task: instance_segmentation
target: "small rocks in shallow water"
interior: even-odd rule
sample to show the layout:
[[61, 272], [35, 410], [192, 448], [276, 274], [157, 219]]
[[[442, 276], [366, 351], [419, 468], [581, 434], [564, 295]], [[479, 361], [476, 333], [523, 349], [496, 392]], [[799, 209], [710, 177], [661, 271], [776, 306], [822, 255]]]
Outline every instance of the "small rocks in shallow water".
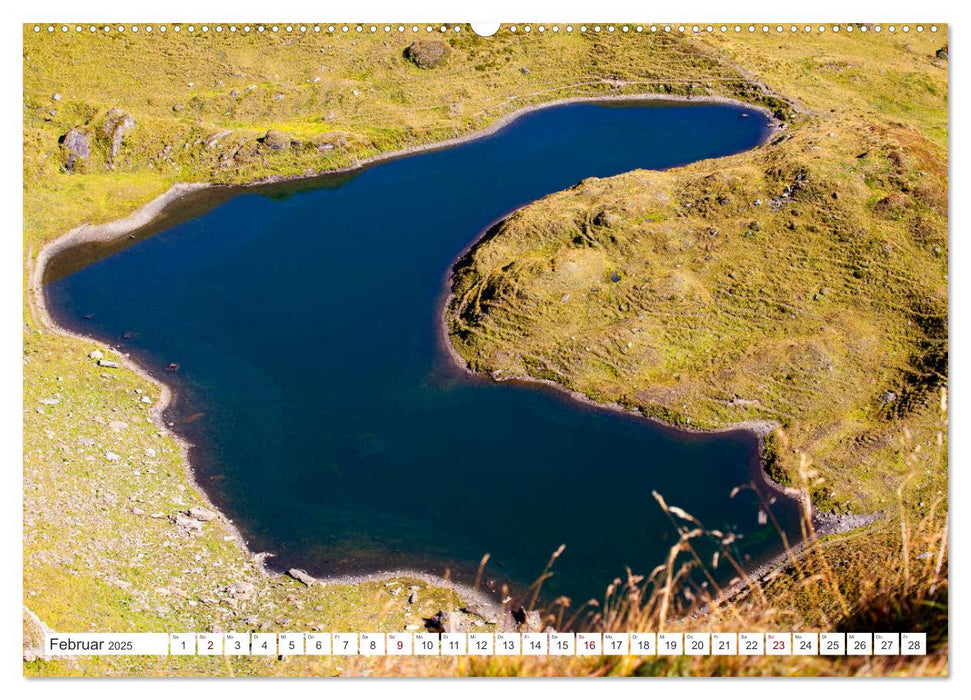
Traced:
[[293, 568], [287, 571], [289, 576], [302, 583], [308, 586], [311, 586], [317, 582], [316, 579], [311, 576], [305, 571], [301, 569]]
[[197, 520], [205, 522], [213, 520], [218, 517], [217, 513], [203, 507], [197, 506], [189, 509], [188, 514]]

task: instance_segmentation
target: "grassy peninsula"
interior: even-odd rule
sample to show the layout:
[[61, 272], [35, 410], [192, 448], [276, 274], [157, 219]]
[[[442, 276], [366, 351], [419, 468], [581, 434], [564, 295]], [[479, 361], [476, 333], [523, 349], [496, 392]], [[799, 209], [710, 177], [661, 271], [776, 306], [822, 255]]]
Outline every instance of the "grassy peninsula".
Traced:
[[[488, 39], [462, 32], [356, 32], [227, 32], [74, 32], [24, 30], [24, 589], [25, 673], [32, 674], [530, 674], [940, 674], [947, 670], [947, 32], [762, 34], [501, 33]], [[748, 153], [664, 172], [636, 172], [583, 184], [533, 203], [504, 222], [457, 264], [446, 322], [454, 346], [474, 370], [538, 378], [684, 426], [712, 429], [741, 421], [772, 421], [766, 456], [773, 478], [808, 491], [821, 512], [881, 514], [869, 528], [825, 539], [799, 559], [702, 616], [684, 619], [624, 593], [601, 614], [617, 627], [671, 626], [698, 629], [849, 629], [861, 626], [929, 631], [934, 654], [926, 659], [669, 659], [483, 660], [141, 659], [41, 660], [31, 652], [42, 630], [398, 630], [466, 602], [451, 591], [413, 579], [308, 586], [292, 578], [268, 574], [216, 512], [185, 520], [190, 509], [208, 505], [187, 471], [182, 448], [151, 412], [162, 391], [106, 348], [46, 328], [26, 283], [39, 249], [76, 226], [121, 219], [179, 182], [244, 183], [348, 167], [376, 155], [472, 134], [524, 107], [566, 97], [645, 94], [741, 99], [776, 112], [786, 126], [773, 142]], [[405, 51], [417, 40], [444, 45], [425, 54]], [[420, 586], [417, 605], [404, 600], [411, 585]], [[120, 367], [99, 366], [94, 350]]]

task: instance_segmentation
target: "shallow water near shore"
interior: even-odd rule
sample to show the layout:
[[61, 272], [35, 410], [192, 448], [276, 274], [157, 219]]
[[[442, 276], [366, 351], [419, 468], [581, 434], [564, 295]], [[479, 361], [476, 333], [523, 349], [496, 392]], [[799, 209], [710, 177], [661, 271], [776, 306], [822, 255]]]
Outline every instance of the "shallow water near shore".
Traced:
[[[726, 104], [649, 103], [645, 104], [571, 104], [528, 113], [492, 135], [452, 147], [379, 163], [348, 175], [194, 196], [190, 217], [170, 213], [122, 247], [62, 253], [51, 268], [64, 271], [45, 286], [51, 313], [64, 327], [105, 340], [124, 351], [178, 392], [166, 418], [194, 445], [191, 454], [199, 482], [242, 532], [252, 550], [271, 552], [270, 567], [297, 566], [324, 577], [398, 569], [418, 569], [470, 582], [483, 553], [492, 554], [484, 578], [492, 591], [506, 581], [519, 593], [540, 573], [553, 550], [565, 543], [543, 597], [601, 598], [605, 587], [627, 567], [646, 574], [663, 560], [678, 534], [651, 494], [654, 490], [710, 527], [736, 533], [739, 559], [753, 566], [783, 550], [775, 523], [759, 524], [759, 501], [750, 489], [729, 498], [734, 487], [758, 481], [757, 440], [751, 432], [686, 433], [615, 411], [584, 405], [546, 387], [471, 378], [456, 368], [441, 346], [440, 310], [444, 278], [457, 256], [492, 223], [511, 210], [591, 176], [605, 177], [638, 168], [666, 168], [750, 149], [765, 140], [770, 124], [759, 111]], [[799, 509], [789, 498], [778, 498], [772, 515], [795, 542]]]

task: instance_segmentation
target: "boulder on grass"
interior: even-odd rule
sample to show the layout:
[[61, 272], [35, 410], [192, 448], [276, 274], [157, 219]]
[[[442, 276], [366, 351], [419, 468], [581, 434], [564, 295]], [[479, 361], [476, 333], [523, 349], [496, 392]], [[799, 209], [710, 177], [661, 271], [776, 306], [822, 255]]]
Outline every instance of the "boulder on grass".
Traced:
[[449, 47], [445, 42], [438, 40], [417, 40], [405, 49], [404, 53], [404, 57], [422, 69], [429, 69], [434, 68], [441, 64], [447, 56], [449, 51]]
[[277, 150], [282, 150], [288, 148], [291, 143], [291, 138], [289, 134], [279, 130], [269, 130], [263, 138], [262, 143], [272, 149]]
[[114, 160], [120, 150], [124, 136], [130, 130], [135, 127], [135, 121], [132, 116], [119, 108], [113, 108], [108, 111], [103, 127], [103, 134], [110, 140], [110, 160]]
[[86, 159], [90, 157], [91, 147], [91, 139], [89, 135], [77, 128], [71, 128], [60, 140], [61, 144], [64, 146], [68, 153], [68, 159], [65, 166], [68, 171], [73, 171], [77, 159]]

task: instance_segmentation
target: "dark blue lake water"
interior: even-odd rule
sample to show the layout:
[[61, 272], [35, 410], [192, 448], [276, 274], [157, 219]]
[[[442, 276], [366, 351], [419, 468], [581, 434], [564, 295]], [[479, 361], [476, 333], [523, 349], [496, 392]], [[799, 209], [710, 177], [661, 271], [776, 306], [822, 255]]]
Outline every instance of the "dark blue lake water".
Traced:
[[[68, 252], [52, 266], [47, 291], [52, 310], [62, 324], [123, 348], [179, 392], [167, 418], [196, 445], [191, 453], [202, 485], [236, 523], [255, 550], [273, 552], [272, 567], [300, 566], [320, 576], [409, 568], [470, 580], [483, 553], [492, 553], [485, 577], [521, 589], [539, 575], [554, 548], [566, 544], [544, 595], [597, 596], [626, 566], [645, 574], [662, 561], [677, 534], [650, 494], [655, 490], [711, 527], [740, 533], [741, 555], [752, 563], [782, 550], [775, 527], [758, 525], [758, 503], [751, 491], [729, 498], [731, 490], [756, 478], [756, 441], [750, 433], [686, 434], [618, 413], [586, 407], [546, 388], [472, 379], [454, 368], [440, 345], [440, 310], [448, 269], [463, 249], [499, 217], [520, 206], [590, 176], [608, 176], [639, 168], [665, 168], [749, 149], [766, 138], [768, 123], [761, 114], [725, 104], [655, 104], [643, 105], [573, 104], [529, 113], [493, 135], [452, 148], [388, 161], [349, 175], [272, 187], [207, 192], [176, 203], [157, 223], [121, 244]], [[774, 514], [791, 533], [796, 530], [796, 507], [780, 499]], [[163, 372], [168, 363], [179, 363], [178, 373]]]

